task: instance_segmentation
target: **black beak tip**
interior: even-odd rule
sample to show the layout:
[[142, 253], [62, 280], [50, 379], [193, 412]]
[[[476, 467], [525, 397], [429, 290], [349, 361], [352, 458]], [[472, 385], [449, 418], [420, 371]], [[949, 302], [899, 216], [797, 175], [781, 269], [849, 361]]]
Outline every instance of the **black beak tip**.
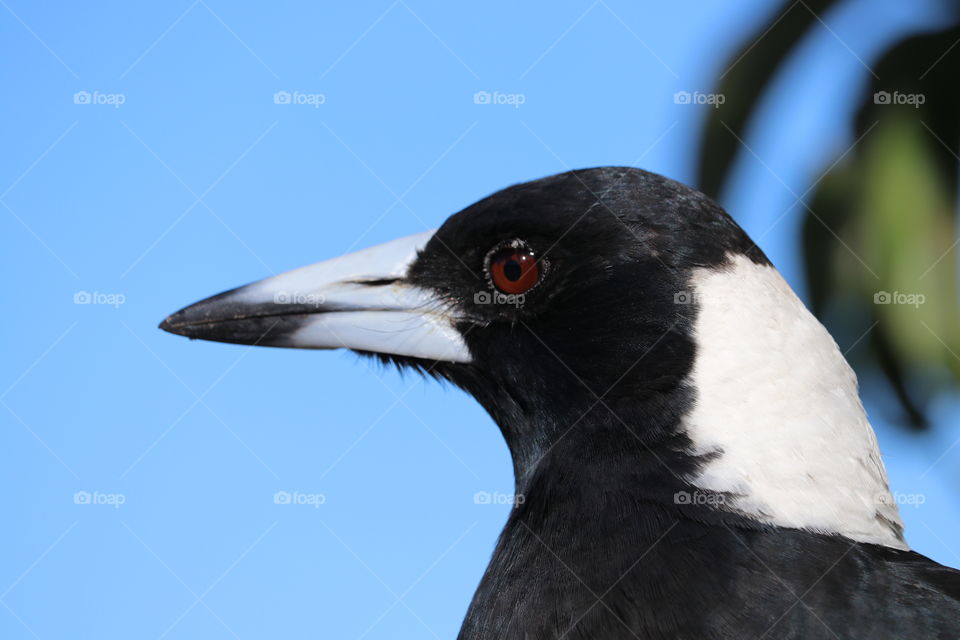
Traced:
[[158, 326], [158, 328], [164, 331], [178, 335], [184, 335], [184, 326], [176, 321], [180, 312], [177, 312], [166, 317]]
[[222, 294], [188, 306], [166, 317], [157, 327], [161, 330], [193, 340], [203, 340], [241, 344], [254, 344], [266, 346], [285, 346], [284, 336], [298, 327], [302, 319], [296, 314], [290, 317], [278, 316], [243, 315], [255, 312], [258, 307], [245, 307], [236, 303], [225, 303]]
[[191, 338], [206, 338], [207, 330], [214, 326], [217, 322], [238, 319], [256, 309], [237, 302], [234, 297], [236, 293], [244, 289], [244, 287], [238, 287], [199, 301], [185, 307], [169, 315], [157, 327], [167, 332]]

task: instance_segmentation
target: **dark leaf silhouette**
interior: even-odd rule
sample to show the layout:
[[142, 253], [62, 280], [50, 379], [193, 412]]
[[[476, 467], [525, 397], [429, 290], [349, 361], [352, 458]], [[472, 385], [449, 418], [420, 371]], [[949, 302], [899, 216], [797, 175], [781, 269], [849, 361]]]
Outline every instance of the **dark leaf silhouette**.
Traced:
[[[802, 247], [812, 309], [842, 344], [850, 345], [847, 356], [864, 379], [886, 379], [901, 409], [900, 421], [917, 429], [927, 425], [926, 407], [936, 394], [956, 387], [960, 377], [960, 330], [956, 264], [958, 236], [956, 217], [960, 145], [960, 13], [948, 29], [913, 35], [891, 45], [873, 65], [874, 79], [863, 96], [853, 125], [859, 144], [821, 180], [804, 213]], [[732, 58], [739, 61], [720, 81], [717, 90], [726, 96], [724, 108], [711, 110], [702, 142], [700, 186], [715, 197], [725, 188], [731, 166], [742, 148], [739, 141], [768, 85], [819, 12], [834, 3], [792, 3], [771, 20], [761, 41]]]
[[738, 138], [743, 138], [745, 128], [769, 83], [785, 60], [812, 26], [818, 23], [817, 16], [829, 10], [839, 0], [808, 0], [790, 2], [783, 11], [777, 12], [759, 32], [751, 37], [747, 45], [733, 57], [721, 76], [716, 92], [727, 97], [722, 110], [711, 110], [704, 134], [703, 147], [711, 152], [699, 154], [698, 187], [713, 198], [718, 197], [739, 149]]

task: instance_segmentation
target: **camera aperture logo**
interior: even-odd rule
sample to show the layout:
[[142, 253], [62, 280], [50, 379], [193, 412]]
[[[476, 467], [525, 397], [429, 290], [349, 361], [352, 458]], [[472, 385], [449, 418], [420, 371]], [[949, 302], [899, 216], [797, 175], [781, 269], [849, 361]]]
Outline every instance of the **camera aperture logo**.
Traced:
[[98, 91], [91, 91], [82, 90], [73, 94], [73, 103], [79, 105], [101, 105], [112, 106], [117, 109], [126, 102], [126, 96], [122, 93], [106, 93]]
[[79, 505], [98, 505], [111, 506], [118, 510], [126, 501], [126, 496], [121, 493], [106, 493], [98, 491], [91, 491], [82, 490], [73, 494], [73, 503]]
[[326, 503], [326, 498], [325, 494], [319, 493], [309, 493], [297, 491], [292, 491], [279, 490], [273, 496], [273, 503], [279, 505], [296, 505], [311, 506], [315, 509]]
[[273, 93], [273, 103], [279, 105], [305, 105], [317, 108], [326, 103], [326, 98], [325, 94], [319, 93], [308, 93], [297, 91], [288, 91], [283, 90]]
[[124, 294], [118, 293], [106, 293], [95, 291], [91, 292], [85, 291], [74, 292], [73, 299], [74, 304], [83, 305], [100, 305], [113, 306], [115, 309], [124, 304], [126, 299]]
[[517, 109], [526, 102], [526, 96], [522, 93], [506, 93], [498, 91], [485, 91], [481, 90], [473, 94], [473, 100], [474, 104], [483, 105], [503, 105], [512, 106]]

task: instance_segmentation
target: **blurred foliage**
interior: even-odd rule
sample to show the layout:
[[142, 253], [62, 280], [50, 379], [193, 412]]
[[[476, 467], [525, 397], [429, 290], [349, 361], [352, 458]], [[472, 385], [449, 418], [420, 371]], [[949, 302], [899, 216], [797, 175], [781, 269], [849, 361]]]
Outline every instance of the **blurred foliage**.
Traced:
[[[891, 44], [872, 67], [872, 81], [860, 97], [853, 134], [858, 143], [827, 172], [804, 207], [802, 251], [813, 310], [835, 336], [849, 346], [858, 341], [864, 343], [846, 354], [860, 374], [878, 372], [889, 382], [903, 411], [900, 422], [917, 429], [927, 425], [926, 409], [933, 395], [955, 389], [960, 381], [960, 332], [957, 272], [957, 198], [960, 157], [960, 10], [943, 30], [912, 35]], [[840, 3], [836, 0], [789, 2], [733, 56], [715, 91], [726, 96], [726, 104], [710, 113], [701, 143], [699, 185], [710, 196], [717, 197], [730, 179], [731, 167], [743, 149], [739, 142], [775, 76], [811, 29], [824, 28], [817, 17]]]

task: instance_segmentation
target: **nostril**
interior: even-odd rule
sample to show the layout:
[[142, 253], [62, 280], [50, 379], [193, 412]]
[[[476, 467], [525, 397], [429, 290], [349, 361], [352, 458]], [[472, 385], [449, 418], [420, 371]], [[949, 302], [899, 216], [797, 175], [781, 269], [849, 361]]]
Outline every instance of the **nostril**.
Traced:
[[366, 286], [385, 286], [399, 282], [401, 279], [398, 277], [393, 277], [389, 278], [362, 279], [347, 281], [352, 284], [356, 284]]

